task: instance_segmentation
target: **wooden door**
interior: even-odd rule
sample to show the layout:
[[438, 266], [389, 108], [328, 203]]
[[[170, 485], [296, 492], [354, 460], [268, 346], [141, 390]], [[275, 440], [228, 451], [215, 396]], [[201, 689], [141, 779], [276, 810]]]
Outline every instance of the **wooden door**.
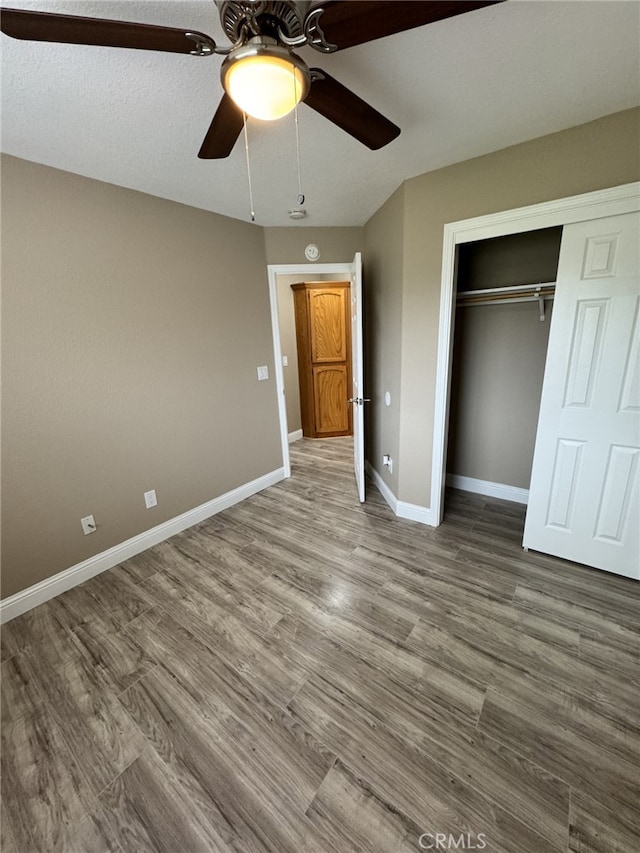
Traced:
[[540, 412], [523, 546], [640, 580], [639, 526], [640, 398], [640, 214], [632, 213], [568, 226], [564, 229]]
[[294, 293], [303, 435], [310, 437], [326, 437], [352, 434], [352, 412], [348, 403], [351, 365], [350, 316], [349, 282], [317, 282], [292, 285]]

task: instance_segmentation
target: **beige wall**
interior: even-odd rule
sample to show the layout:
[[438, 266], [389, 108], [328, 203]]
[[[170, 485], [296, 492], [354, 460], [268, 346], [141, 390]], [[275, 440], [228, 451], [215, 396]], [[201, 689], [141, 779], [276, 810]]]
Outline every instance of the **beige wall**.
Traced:
[[280, 264], [309, 263], [304, 254], [305, 247], [311, 243], [318, 245], [321, 253], [318, 263], [342, 263], [351, 262], [356, 252], [362, 251], [363, 237], [363, 229], [359, 227], [328, 227], [295, 226], [291, 227], [264, 227], [264, 235], [267, 263], [272, 264]]
[[464, 476], [525, 489], [529, 487], [550, 325], [552, 303], [547, 301], [544, 321], [540, 322], [537, 302], [488, 305], [459, 308], [456, 313], [455, 343], [452, 376], [449, 446], [447, 472]]
[[[375, 342], [389, 354], [401, 348], [402, 357], [399, 484], [397, 495], [399, 499], [425, 506], [430, 504], [434, 403], [443, 231], [445, 223], [631, 182], [640, 178], [640, 109], [635, 109], [612, 115], [593, 122], [423, 175], [405, 182], [403, 248], [402, 328], [392, 325], [381, 327], [382, 338]], [[375, 217], [365, 227], [365, 243], [370, 246], [372, 229], [376, 228]], [[378, 437], [382, 437], [382, 424], [378, 420], [371, 425]]]
[[[401, 186], [366, 225], [364, 248], [365, 384], [366, 396], [372, 400], [366, 407], [366, 458], [381, 475], [393, 492], [397, 494], [400, 464], [399, 451], [400, 417], [401, 353], [402, 321], [401, 306], [403, 271], [403, 232], [404, 186]], [[391, 474], [382, 464], [382, 454], [389, 454], [395, 463]], [[385, 406], [384, 396], [387, 391], [391, 394], [391, 406]]]
[[277, 280], [277, 291], [281, 349], [282, 355], [287, 357], [288, 365], [283, 367], [288, 432], [291, 433], [302, 429], [300, 402], [298, 365], [293, 292], [290, 285], [302, 281], [301, 275], [278, 275]]
[[[2, 160], [3, 408], [3, 596], [7, 596], [276, 468], [281, 465], [264, 239], [260, 228], [160, 199], [5, 156]], [[81, 534], [80, 517], [93, 513], [99, 529], [89, 537]], [[143, 491], [157, 489], [158, 508], [144, 509]], [[271, 380], [257, 382], [256, 366], [268, 364]]]

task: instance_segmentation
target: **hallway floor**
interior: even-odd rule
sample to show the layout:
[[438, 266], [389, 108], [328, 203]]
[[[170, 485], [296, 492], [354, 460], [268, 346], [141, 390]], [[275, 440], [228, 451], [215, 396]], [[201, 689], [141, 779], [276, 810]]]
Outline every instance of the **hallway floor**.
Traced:
[[460, 492], [450, 492], [444, 525], [436, 529], [396, 519], [373, 486], [363, 507], [356, 500], [350, 440], [332, 439], [292, 444], [293, 477], [52, 600], [2, 628], [2, 853], [104, 853], [199, 853], [261, 851], [277, 853], [397, 853], [436, 848], [436, 834], [452, 835], [458, 849], [484, 849], [492, 853], [636, 853], [640, 848], [640, 584], [520, 549], [524, 507]]

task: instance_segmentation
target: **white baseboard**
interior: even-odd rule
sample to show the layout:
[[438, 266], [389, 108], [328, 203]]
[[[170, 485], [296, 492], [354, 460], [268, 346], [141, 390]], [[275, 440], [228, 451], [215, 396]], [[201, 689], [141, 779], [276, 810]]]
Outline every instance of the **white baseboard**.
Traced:
[[299, 440], [303, 438], [303, 430], [299, 429], [292, 432], [288, 433], [288, 443], [290, 444]]
[[397, 513], [397, 499], [389, 487], [385, 482], [382, 477], [371, 465], [368, 461], [365, 461], [365, 470], [374, 483], [376, 487], [390, 507], [395, 515]]
[[405, 519], [415, 521], [432, 526], [436, 526], [430, 509], [422, 506], [398, 500], [380, 474], [367, 461], [365, 464], [365, 469], [377, 488], [396, 516]]
[[279, 468], [150, 529], [9, 597], [0, 602], [0, 623], [4, 623], [47, 601], [182, 531], [226, 509], [284, 479], [284, 468]]
[[397, 505], [396, 515], [401, 518], [414, 521], [431, 526], [438, 526], [433, 520], [432, 509], [423, 506], [398, 500]]
[[448, 486], [458, 489], [487, 496], [528, 505], [529, 493], [527, 489], [482, 480], [459, 475], [447, 474], [446, 481]]

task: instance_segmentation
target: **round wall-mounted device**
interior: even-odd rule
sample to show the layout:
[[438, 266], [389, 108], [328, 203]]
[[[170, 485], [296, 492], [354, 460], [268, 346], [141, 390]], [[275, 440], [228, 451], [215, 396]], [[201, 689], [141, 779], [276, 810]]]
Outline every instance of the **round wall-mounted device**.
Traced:
[[318, 246], [314, 244], [308, 244], [305, 249], [305, 257], [310, 261], [314, 262], [318, 260], [320, 256], [320, 250]]

